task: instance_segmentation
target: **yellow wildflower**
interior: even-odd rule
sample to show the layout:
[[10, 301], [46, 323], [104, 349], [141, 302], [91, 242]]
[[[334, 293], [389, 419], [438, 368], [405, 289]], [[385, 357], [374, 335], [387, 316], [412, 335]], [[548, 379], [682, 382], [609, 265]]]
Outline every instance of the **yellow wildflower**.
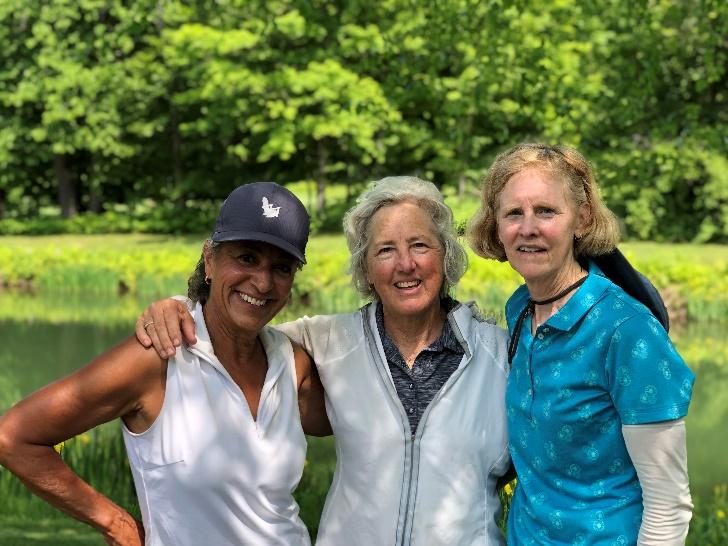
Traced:
[[723, 519], [726, 517], [726, 513], [723, 510], [719, 509], [718, 511], [717, 509], [716, 515], [718, 519]]
[[63, 450], [65, 442], [61, 442], [61, 443], [54, 445], [54, 448], [57, 453], [61, 454]]

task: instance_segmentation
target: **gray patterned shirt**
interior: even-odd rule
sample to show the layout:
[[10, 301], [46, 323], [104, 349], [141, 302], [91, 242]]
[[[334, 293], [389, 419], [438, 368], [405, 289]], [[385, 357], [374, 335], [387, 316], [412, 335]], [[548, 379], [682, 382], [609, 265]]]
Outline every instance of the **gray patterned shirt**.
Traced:
[[[377, 328], [396, 390], [400, 400], [408, 416], [412, 435], [414, 435], [423, 413], [436, 394], [459, 366], [465, 351], [455, 336], [449, 321], [446, 319], [440, 336], [417, 356], [411, 370], [407, 365], [396, 345], [385, 333], [383, 311], [381, 302], [377, 302], [376, 315]], [[459, 304], [455, 300], [448, 298], [440, 303], [447, 313]]]

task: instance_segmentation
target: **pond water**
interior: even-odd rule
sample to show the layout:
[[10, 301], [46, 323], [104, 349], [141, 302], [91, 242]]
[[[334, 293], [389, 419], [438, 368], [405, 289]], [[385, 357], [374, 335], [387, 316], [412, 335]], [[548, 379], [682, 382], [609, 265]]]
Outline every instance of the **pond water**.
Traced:
[[[84, 299], [34, 297], [0, 294], [0, 384], [0, 412], [20, 397], [57, 378], [71, 372], [131, 333], [135, 317], [144, 302], [93, 297]], [[728, 429], [728, 338], [721, 334], [726, 327], [697, 324], [673, 332], [672, 336], [683, 357], [696, 372], [697, 380], [687, 422], [690, 478], [693, 491], [700, 496], [709, 496], [714, 485], [728, 482]]]

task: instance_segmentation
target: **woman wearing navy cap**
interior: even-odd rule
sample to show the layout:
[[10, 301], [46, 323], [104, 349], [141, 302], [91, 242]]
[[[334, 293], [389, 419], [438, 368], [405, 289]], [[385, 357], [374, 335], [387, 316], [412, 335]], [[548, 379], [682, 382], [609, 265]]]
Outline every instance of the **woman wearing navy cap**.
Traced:
[[508, 544], [606, 545], [683, 545], [693, 509], [688, 485], [684, 418], [688, 410], [694, 376], [674, 348], [662, 325], [645, 307], [608, 279], [589, 256], [604, 255], [615, 249], [619, 234], [615, 217], [602, 203], [591, 166], [581, 154], [569, 147], [522, 144], [498, 155], [483, 182], [481, 207], [468, 229], [469, 242], [479, 256], [508, 262], [526, 281], [506, 303], [506, 316], [511, 337], [509, 347], [510, 372], [506, 396], [506, 409], [512, 458], [519, 477], [508, 520]]
[[[61, 510], [100, 531], [109, 545], [170, 545], [233, 544], [310, 545], [310, 541], [292, 493], [301, 478], [306, 452], [305, 434], [329, 434], [321, 385], [308, 355], [284, 335], [266, 326], [287, 302], [296, 272], [304, 262], [310, 220], [301, 202], [285, 188], [273, 183], [255, 183], [236, 188], [223, 204], [211, 239], [207, 241], [189, 284], [197, 343], [163, 359], [154, 351], [144, 349], [132, 336], [73, 374], [32, 394], [0, 417], [0, 462], [18, 476], [31, 490]], [[55, 451], [52, 446], [116, 417], [122, 417], [123, 433], [144, 524], [76, 476]]]

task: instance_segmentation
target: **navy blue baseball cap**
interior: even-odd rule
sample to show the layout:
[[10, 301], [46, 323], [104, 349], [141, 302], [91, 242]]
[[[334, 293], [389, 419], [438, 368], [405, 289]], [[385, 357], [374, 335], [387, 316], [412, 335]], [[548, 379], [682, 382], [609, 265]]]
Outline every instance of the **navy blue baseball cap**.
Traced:
[[305, 250], [309, 234], [310, 218], [303, 204], [292, 192], [280, 185], [273, 182], [255, 182], [240, 186], [231, 192], [221, 207], [212, 236], [213, 242], [220, 242], [244, 240], [265, 242], [273, 245], [290, 254], [302, 263], [306, 263]]

